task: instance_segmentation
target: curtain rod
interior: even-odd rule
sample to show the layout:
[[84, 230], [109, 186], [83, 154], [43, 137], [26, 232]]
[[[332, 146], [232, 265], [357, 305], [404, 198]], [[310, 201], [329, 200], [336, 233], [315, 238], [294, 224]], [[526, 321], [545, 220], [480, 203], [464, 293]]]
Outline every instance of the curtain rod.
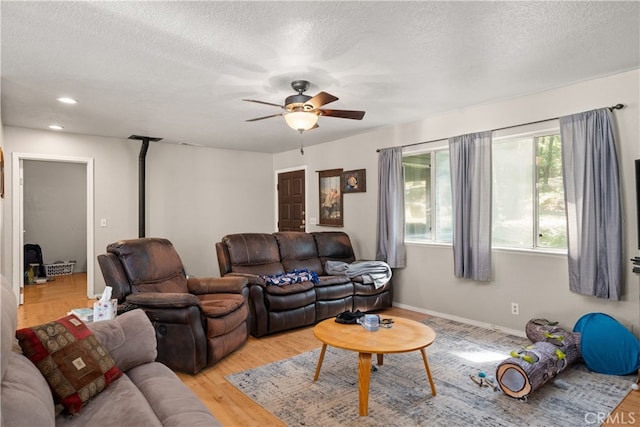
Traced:
[[[522, 124], [515, 125], [498, 128], [491, 131], [493, 132], [508, 129], [516, 127], [524, 126], [541, 123], [548, 121], [555, 120], [559, 119], [559, 117], [555, 117], [553, 118], [545, 119]], [[427, 141], [408, 144], [399, 146], [402, 148], [431, 143], [444, 140], [449, 138], [441, 138]], [[617, 104], [613, 106], [607, 107], [610, 111], [617, 110], [624, 108], [624, 104]], [[379, 152], [383, 149], [376, 149], [376, 152]]]

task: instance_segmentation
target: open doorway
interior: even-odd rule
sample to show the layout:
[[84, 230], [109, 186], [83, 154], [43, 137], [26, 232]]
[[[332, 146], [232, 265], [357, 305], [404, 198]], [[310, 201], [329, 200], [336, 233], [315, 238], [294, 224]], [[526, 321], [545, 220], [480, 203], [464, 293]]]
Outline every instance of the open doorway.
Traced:
[[[12, 215], [13, 221], [13, 281], [16, 294], [20, 296], [20, 304], [24, 304], [24, 243], [34, 243], [26, 240], [33, 238], [33, 229], [46, 226], [55, 227], [53, 219], [47, 224], [40, 224], [34, 227], [32, 222], [28, 233], [25, 225], [34, 219], [33, 212], [26, 213], [26, 206], [34, 202], [37, 210], [43, 211], [39, 215], [54, 215], [45, 207], [37, 205], [45, 199], [52, 200], [46, 193], [40, 192], [39, 201], [30, 201], [28, 195], [25, 201], [25, 173], [31, 174], [35, 170], [44, 168], [51, 174], [50, 179], [53, 186], [51, 190], [56, 192], [56, 178], [69, 173], [62, 173], [65, 169], [64, 165], [71, 166], [68, 170], [77, 170], [70, 175], [81, 176], [82, 184], [73, 191], [84, 191], [85, 197], [81, 198], [83, 206], [76, 206], [70, 209], [80, 210], [84, 220], [82, 225], [84, 234], [83, 242], [78, 243], [76, 239], [68, 239], [62, 246], [67, 245], [71, 242], [76, 245], [84, 245], [85, 250], [76, 248], [76, 253], [82, 255], [81, 259], [65, 260], [59, 261], [76, 261], [78, 268], [86, 271], [86, 291], [88, 299], [94, 296], [94, 272], [93, 213], [93, 159], [85, 158], [17, 153], [13, 153], [12, 171], [13, 181]], [[48, 246], [54, 250], [49, 257], [45, 254], [48, 259], [58, 258], [60, 253], [69, 253], [68, 248], [56, 253], [60, 246]], [[36, 235], [51, 240], [65, 238], [54, 235], [56, 233], [43, 234], [42, 228]], [[60, 184], [57, 191], [65, 191], [64, 187]], [[66, 225], [67, 230], [61, 230], [69, 232], [73, 225]], [[78, 174], [77, 167], [82, 169], [84, 173]], [[64, 215], [64, 208], [57, 207], [63, 211], [56, 213]]]
[[[26, 276], [25, 284], [39, 284], [46, 280], [53, 281], [62, 276], [86, 272], [87, 265], [86, 242], [86, 165], [81, 163], [61, 162], [34, 160], [23, 160], [23, 207], [24, 269], [32, 272], [32, 277]], [[25, 300], [30, 295], [25, 292]]]

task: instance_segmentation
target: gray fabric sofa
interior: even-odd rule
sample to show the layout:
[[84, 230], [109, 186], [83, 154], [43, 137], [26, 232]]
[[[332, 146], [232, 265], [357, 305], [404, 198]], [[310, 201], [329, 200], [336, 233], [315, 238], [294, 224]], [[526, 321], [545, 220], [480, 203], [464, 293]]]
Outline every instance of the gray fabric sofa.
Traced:
[[81, 413], [71, 416], [57, 413], [49, 386], [37, 367], [22, 353], [15, 337], [17, 318], [16, 300], [9, 284], [2, 277], [1, 350], [0, 360], [1, 380], [1, 401], [0, 418], [2, 427], [25, 426], [119, 426], [220, 426], [218, 422], [199, 399], [180, 380], [168, 367], [156, 361], [156, 341], [154, 328], [142, 310], [134, 310], [119, 316], [114, 320], [98, 322], [89, 325], [94, 335], [102, 344], [124, 374], [82, 408]]

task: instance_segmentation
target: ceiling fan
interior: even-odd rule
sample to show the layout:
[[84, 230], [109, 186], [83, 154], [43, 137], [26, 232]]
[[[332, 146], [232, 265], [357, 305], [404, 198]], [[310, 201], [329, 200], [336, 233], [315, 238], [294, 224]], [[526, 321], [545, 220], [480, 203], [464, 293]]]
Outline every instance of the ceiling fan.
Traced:
[[284, 116], [285, 120], [290, 127], [302, 133], [303, 131], [313, 129], [318, 127], [317, 121], [319, 116], [324, 116], [360, 120], [365, 116], [365, 111], [345, 110], [336, 110], [320, 108], [323, 106], [340, 99], [326, 92], [321, 92], [312, 97], [304, 94], [311, 84], [305, 80], [296, 80], [291, 83], [292, 88], [299, 93], [287, 97], [283, 105], [251, 99], [243, 99], [243, 101], [253, 102], [277, 107], [285, 110], [281, 113], [245, 120], [251, 122], [279, 116]]

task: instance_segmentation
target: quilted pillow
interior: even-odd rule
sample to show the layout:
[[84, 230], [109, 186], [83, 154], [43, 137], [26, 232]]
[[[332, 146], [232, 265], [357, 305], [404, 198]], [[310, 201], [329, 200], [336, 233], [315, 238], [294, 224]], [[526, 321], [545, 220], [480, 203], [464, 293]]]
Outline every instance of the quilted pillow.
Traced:
[[85, 324], [74, 315], [69, 315], [56, 321], [18, 330], [16, 334], [23, 352], [40, 371], [49, 385], [55, 400], [59, 403], [71, 414], [79, 413], [81, 409], [87, 402], [105, 389], [111, 383], [122, 375], [122, 371], [115, 365], [113, 360]]

